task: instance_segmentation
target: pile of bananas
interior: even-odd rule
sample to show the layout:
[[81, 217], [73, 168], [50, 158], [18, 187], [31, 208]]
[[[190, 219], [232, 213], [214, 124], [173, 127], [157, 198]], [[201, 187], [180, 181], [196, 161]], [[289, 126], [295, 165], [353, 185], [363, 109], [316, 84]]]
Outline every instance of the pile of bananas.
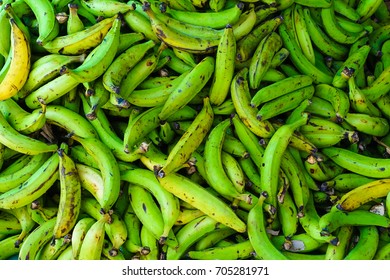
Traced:
[[74, 0], [2, 0], [0, 9], [0, 259], [85, 260], [106, 259], [113, 260], [246, 259], [285, 260], [390, 259], [390, 13], [384, 0], [168, 0], [154, 1]]

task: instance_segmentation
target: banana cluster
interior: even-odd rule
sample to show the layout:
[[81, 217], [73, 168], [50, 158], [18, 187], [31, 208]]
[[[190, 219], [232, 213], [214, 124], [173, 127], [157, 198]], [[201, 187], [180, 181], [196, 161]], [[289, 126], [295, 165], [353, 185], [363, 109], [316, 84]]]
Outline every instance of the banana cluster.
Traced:
[[2, 0], [0, 7], [0, 260], [16, 256], [21, 260], [175, 260], [192, 259], [337, 260], [390, 259], [390, 13], [384, 0], [325, 0], [180, 0], [158, 1], [74, 0]]

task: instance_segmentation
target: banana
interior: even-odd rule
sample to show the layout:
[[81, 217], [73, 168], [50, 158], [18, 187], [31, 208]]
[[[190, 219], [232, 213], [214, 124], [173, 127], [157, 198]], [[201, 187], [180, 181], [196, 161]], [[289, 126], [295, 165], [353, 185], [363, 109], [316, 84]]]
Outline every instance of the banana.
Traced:
[[58, 36], [60, 32], [59, 23], [56, 18], [54, 7], [49, 0], [44, 0], [34, 1], [28, 0], [24, 2], [30, 7], [36, 18], [38, 22], [38, 28], [39, 34], [36, 40], [37, 44], [42, 46], [51, 41]]
[[349, 249], [352, 236], [353, 236], [354, 228], [353, 226], [341, 226], [337, 232], [337, 237], [339, 241], [337, 245], [329, 244], [326, 250], [325, 255], [325, 259], [328, 260], [340, 260], [344, 259], [345, 256]]
[[80, 212], [81, 198], [81, 186], [80, 179], [76, 165], [72, 158], [67, 153], [67, 146], [61, 145], [60, 149], [57, 152], [59, 156], [59, 169], [60, 191], [60, 198], [56, 224], [53, 230], [53, 238], [58, 239], [63, 237], [69, 233], [76, 224]]
[[105, 36], [101, 44], [94, 48], [87, 56], [82, 64], [76, 68], [70, 70], [73, 76], [81, 83], [88, 82], [95, 80], [102, 75], [103, 75], [115, 57], [119, 43], [119, 39], [121, 24], [121, 17], [116, 17], [112, 26]]
[[20, 234], [22, 230], [22, 229], [21, 225], [19, 221], [15, 216], [10, 213], [3, 211], [1, 213], [0, 211], [0, 215], [2, 222], [0, 228], [0, 233], [3, 234]]
[[344, 169], [327, 158], [319, 160], [314, 156], [310, 156], [308, 157], [307, 157], [304, 163], [305, 168], [312, 178], [316, 180], [317, 182], [321, 182], [328, 181], [340, 174], [344, 171]]
[[31, 70], [26, 81], [26, 82], [20, 90], [17, 95], [20, 98], [24, 98], [32, 92], [61, 74], [67, 71], [67, 67], [71, 65], [75, 65], [80, 64], [84, 61], [86, 54], [85, 53], [78, 55], [72, 55], [50, 54], [43, 56], [34, 62], [31, 66]]
[[270, 139], [264, 151], [264, 155], [262, 161], [262, 163], [260, 167], [261, 181], [260, 189], [268, 194], [267, 202], [276, 207], [277, 203], [277, 198], [278, 176], [279, 171], [283, 154], [287, 147], [290, 139], [294, 131], [303, 125], [307, 123], [308, 119], [308, 115], [303, 113], [302, 118], [290, 124], [286, 124], [277, 129], [273, 135]]
[[266, 138], [270, 137], [275, 131], [270, 122], [266, 120], [260, 120], [256, 118], [257, 110], [250, 105], [250, 93], [248, 77], [249, 68], [244, 68], [237, 72], [232, 81], [230, 90], [231, 94], [231, 98], [237, 114], [242, 121], [255, 135]]
[[334, 1], [333, 3], [334, 9], [337, 14], [341, 15], [350, 20], [354, 22], [358, 22], [360, 18], [360, 16], [356, 9], [350, 6], [349, 6], [347, 1]]
[[332, 4], [333, 6], [332, 1], [328, 0], [320, 0], [322, 1], [310, 0], [306, 1], [300, 0], [296, 0], [295, 3], [305, 6], [315, 8], [329, 8]]
[[127, 99], [139, 84], [155, 71], [159, 61], [161, 50], [157, 50], [150, 54], [148, 54], [144, 57], [128, 72], [127, 72], [125, 76], [120, 83], [121, 93], [120, 95]]
[[70, 247], [71, 237], [70, 235], [65, 235], [65, 236], [55, 240], [51, 242], [47, 242], [39, 251], [36, 257], [37, 260], [56, 260], [61, 253], [67, 248]]
[[389, 185], [388, 179], [379, 179], [359, 186], [350, 191], [347, 192], [341, 196], [337, 203], [336, 207], [341, 210], [348, 211], [352, 211], [358, 208], [362, 205], [372, 200], [379, 198], [385, 197], [389, 191], [388, 189]]
[[215, 63], [216, 66], [210, 88], [209, 96], [211, 104], [218, 106], [222, 104], [228, 96], [229, 91], [231, 82], [233, 78], [236, 52], [236, 40], [234, 36], [233, 30], [231, 25], [227, 25], [224, 30], [225, 31], [220, 40], [217, 50], [216, 58]]
[[166, 260], [179, 260], [189, 249], [195, 243], [204, 236], [214, 230], [225, 227], [225, 226], [220, 224], [220, 223], [209, 216], [205, 215], [200, 217], [181, 227], [177, 233], [177, 237], [179, 245], [176, 247], [168, 247], [166, 254]]
[[386, 217], [376, 213], [361, 209], [358, 209], [351, 211], [346, 212], [335, 209], [321, 216], [319, 221], [319, 225], [322, 230], [322, 234], [325, 235], [330, 234], [342, 226], [377, 226], [387, 228], [390, 226], [390, 220]]
[[131, 46], [124, 51], [123, 53], [116, 57], [104, 73], [103, 76], [103, 84], [106, 89], [111, 92], [119, 94], [121, 93], [121, 88], [120, 86], [123, 79], [126, 75], [145, 55], [150, 49], [154, 47], [156, 43], [151, 40], [147, 40], [149, 41], [139, 43]]
[[0, 143], [14, 150], [24, 154], [28, 154], [33, 155], [46, 152], [51, 152], [57, 149], [57, 144], [49, 144], [42, 141], [20, 133], [13, 128], [7, 121], [3, 115], [4, 114], [0, 114], [0, 122], [1, 130]]
[[366, 95], [367, 98], [371, 101], [375, 102], [380, 98], [387, 95], [385, 94], [389, 92], [389, 90], [388, 81], [390, 76], [389, 74], [390, 70], [390, 67], [386, 67], [377, 78], [374, 78], [374, 80], [371, 84], [366, 87], [361, 89], [362, 93]]
[[263, 207], [268, 195], [263, 190], [259, 197], [259, 199], [255, 206], [249, 211], [247, 224], [248, 230], [248, 234], [249, 240], [252, 245], [256, 255], [256, 259], [273, 260], [286, 260], [287, 258], [282, 253], [279, 249], [274, 246], [267, 232], [266, 219]]
[[378, 228], [374, 226], [362, 226], [358, 227], [359, 231], [359, 238], [357, 243], [345, 256], [344, 260], [372, 260], [376, 253], [379, 246], [379, 235]]
[[210, 260], [214, 259], [225, 260], [237, 260], [248, 259], [252, 257], [254, 253], [253, 247], [248, 239], [247, 241], [244, 241], [230, 245], [221, 247], [214, 247], [203, 250], [197, 250], [199, 251], [191, 250], [193, 251], [188, 251], [186, 255], [191, 259], [202, 260]]
[[[307, 106], [306, 111], [314, 116], [316, 116], [327, 119], [336, 123], [340, 123], [338, 121], [339, 119], [333, 106], [331, 102], [325, 99], [319, 97], [314, 94], [311, 99], [311, 102], [309, 106]], [[345, 122], [341, 122], [342, 125]], [[348, 98], [348, 102], [349, 104], [349, 100]]]
[[21, 207], [30, 203], [41, 196], [43, 194], [51, 187], [58, 178], [58, 155], [54, 154], [48, 158], [20, 187], [14, 188], [0, 195], [0, 204], [1, 208], [10, 209]]
[[214, 115], [212, 109], [209, 98], [206, 97], [204, 100], [204, 104], [202, 109], [185, 132], [175, 144], [171, 151], [169, 152], [168, 157], [165, 163], [160, 170], [158, 170], [157, 176], [162, 177], [169, 173], [174, 172], [190, 159], [192, 154], [200, 145], [203, 141], [210, 130], [214, 119]]
[[77, 222], [74, 226], [71, 233], [71, 241], [72, 255], [73, 259], [77, 260], [79, 257], [80, 249], [82, 245], [83, 241], [88, 230], [95, 222], [96, 220], [88, 216], [84, 217], [77, 221]]
[[[324, 83], [328, 84], [331, 83], [333, 77], [330, 76], [319, 69], [309, 61], [303, 53], [298, 44], [295, 40], [293, 35], [291, 31], [291, 23], [287, 22], [286, 16], [284, 16], [285, 20], [278, 28], [278, 32], [283, 41], [284, 46], [290, 53], [290, 58], [293, 64], [298, 70], [300, 73], [311, 76], [315, 83]], [[283, 11], [286, 13], [289, 13], [285, 11], [292, 10], [289, 8]]]
[[73, 89], [78, 86], [80, 82], [73, 76], [72, 76], [70, 72], [67, 72], [63, 74], [46, 83], [39, 87], [35, 90], [30, 93], [24, 100], [27, 107], [31, 109], [35, 109], [40, 107], [42, 103], [48, 104], [54, 101], [59, 99]]
[[90, 226], [85, 235], [80, 248], [78, 259], [81, 260], [100, 260], [101, 258], [105, 236], [105, 226], [110, 217], [106, 212], [100, 219], [96, 221]]
[[116, 16], [112, 17], [106, 18], [84, 29], [74, 33], [65, 35], [61, 35], [56, 37], [52, 40], [48, 42], [43, 46], [46, 51], [50, 53], [54, 53], [68, 55], [78, 55], [83, 53], [98, 46], [102, 41], [105, 36], [108, 32], [113, 24], [115, 20]]
[[11, 214], [17, 218], [19, 222], [21, 227], [21, 231], [18, 235], [16, 241], [15, 239], [14, 247], [19, 248], [21, 243], [22, 243], [28, 234], [32, 231], [36, 224], [35, 222], [30, 215], [28, 210], [27, 207], [29, 206], [23, 206], [25, 207], [21, 207], [10, 210], [4, 209], [2, 210], [4, 211]]
[[143, 187], [149, 191], [156, 199], [160, 206], [163, 220], [164, 222], [164, 229], [163, 233], [159, 239], [159, 243], [163, 244], [169, 233], [176, 221], [179, 215], [179, 200], [174, 196], [163, 188], [161, 186], [152, 171], [145, 170], [141, 169], [136, 169], [132, 170], [129, 170], [121, 173], [121, 180], [129, 182], [132, 184], [136, 184]]
[[356, 76], [358, 72], [362, 69], [366, 61], [371, 48], [369, 45], [364, 45], [348, 55], [347, 59], [343, 62], [333, 78], [332, 83], [333, 86], [339, 88], [346, 88], [348, 83], [348, 79]]
[[248, 194], [241, 193], [237, 190], [231, 180], [227, 176], [224, 170], [223, 166], [221, 153], [222, 149], [222, 144], [226, 135], [226, 131], [230, 125], [230, 120], [226, 119], [213, 128], [210, 132], [206, 140], [205, 145], [204, 155], [206, 172], [208, 180], [211, 186], [219, 193], [223, 195], [241, 200], [251, 204], [251, 196], [246, 195]]
[[326, 191], [331, 188], [337, 191], [344, 192], [342, 193], [347, 192], [353, 190], [353, 189], [365, 184], [369, 183], [375, 180], [374, 178], [370, 178], [357, 174], [358, 173], [346, 172], [348, 173], [343, 173], [338, 175], [330, 180], [322, 183], [320, 187], [321, 190]]
[[[140, 238], [140, 233], [142, 225], [139, 219], [132, 209], [131, 205], [130, 204], [127, 210], [124, 214], [123, 219], [127, 229], [128, 235], [128, 237], [123, 245], [124, 248], [130, 252], [142, 255], [148, 255], [151, 249], [145, 246], [142, 246]], [[156, 242], [158, 241], [155, 238]]]
[[156, 129], [159, 125], [159, 121], [158, 116], [161, 112], [163, 106], [158, 106], [149, 108], [132, 119], [130, 117], [127, 126], [124, 133], [123, 150], [127, 153], [131, 152], [137, 144], [145, 138], [152, 130]]
[[102, 142], [96, 138], [85, 138], [74, 135], [71, 135], [72, 139], [73, 139], [80, 143], [84, 148], [95, 160], [98, 164], [104, 183], [104, 190], [103, 197], [101, 202], [101, 206], [104, 212], [106, 212], [111, 209], [115, 202], [119, 194], [120, 188], [120, 172], [118, 164], [115, 157], [110, 149]]
[[195, 11], [181, 11], [173, 8], [167, 7], [166, 11], [169, 15], [178, 20], [188, 23], [200, 25], [218, 29], [219, 28], [224, 28], [228, 24], [234, 25], [238, 20], [243, 11], [244, 5], [239, 1], [236, 5], [230, 8], [224, 9], [217, 12], [213, 12], [199, 13]]
[[233, 229], [226, 227], [224, 227], [209, 233], [200, 240], [196, 242], [194, 246], [194, 250], [199, 251], [200, 251], [213, 247], [222, 240], [227, 238], [230, 236], [234, 235], [236, 233]]
[[56, 219], [52, 218], [35, 228], [26, 238], [20, 247], [18, 258], [20, 260], [34, 260], [36, 257], [39, 251], [45, 244], [49, 242], [52, 236], [50, 234], [54, 226]]
[[156, 239], [152, 233], [148, 228], [143, 226], [140, 231], [140, 235], [141, 243], [144, 248], [148, 248], [148, 254], [140, 255], [140, 259], [143, 260], [159, 260], [160, 258], [161, 251], [158, 243]]
[[210, 193], [198, 184], [192, 181], [188, 178], [182, 175], [174, 173], [172, 173], [162, 178], [158, 178], [162, 186], [167, 190], [174, 194], [174, 195], [200, 210], [207, 215], [211, 216], [219, 222], [240, 232], [244, 232], [246, 228], [245, 224], [239, 219], [230, 207], [214, 195]]
[[178, 244], [177, 238], [175, 233], [170, 228], [168, 235], [164, 237], [164, 222], [161, 210], [155, 201], [151, 193], [144, 187], [134, 184], [130, 184], [128, 190], [130, 201], [131, 206], [138, 218], [141, 222], [142, 226], [146, 226], [153, 235], [157, 241], [161, 242], [161, 244], [165, 244], [171, 247], [176, 247]]
[[271, 63], [272, 59], [277, 51], [282, 47], [282, 40], [278, 33], [272, 32], [267, 35], [261, 40], [259, 44], [256, 48], [251, 59], [251, 62], [249, 66], [249, 85], [251, 89], [258, 89], [263, 78], [263, 77], [269, 68]]
[[387, 135], [389, 131], [389, 124], [386, 118], [373, 116], [367, 114], [361, 113], [347, 113], [345, 120], [346, 122], [359, 132], [365, 133], [369, 135], [377, 136], [379, 137]]
[[166, 120], [175, 113], [187, 105], [191, 99], [195, 97], [207, 83], [211, 77], [214, 71], [215, 67], [215, 61], [214, 57], [210, 56], [206, 56], [191, 70], [181, 82], [172, 92], [167, 99], [162, 107], [161, 111], [158, 115], [158, 118], [162, 121]]
[[80, 0], [80, 4], [89, 12], [95, 16], [100, 16], [105, 17], [105, 18], [114, 16], [118, 14], [118, 13], [122, 13], [123, 14], [131, 10], [133, 10], [136, 8], [132, 5], [127, 3], [123, 3], [111, 0], [107, 1], [97, 0]]
[[84, 23], [80, 17], [78, 11], [80, 6], [76, 3], [68, 3], [68, 11], [69, 9], [68, 18], [66, 24], [66, 33], [69, 35], [85, 29], [85, 27]]
[[340, 89], [327, 84], [317, 84], [315, 90], [314, 95], [318, 97], [326, 100], [330, 102], [332, 105], [335, 111], [337, 119], [337, 122], [342, 122], [342, 121], [345, 117], [345, 115], [349, 112], [350, 106], [350, 102], [349, 97], [347, 93]]
[[143, 8], [148, 14], [153, 31], [158, 38], [167, 45], [175, 48], [193, 53], [212, 53], [216, 50], [219, 43], [219, 37], [212, 39], [208, 39], [191, 36], [187, 34], [181, 33], [173, 29], [158, 18], [155, 13], [146, 2], [143, 6]]
[[14, 245], [15, 243], [18, 239], [18, 235], [10, 235], [5, 238], [1, 240], [0, 241], [0, 259], [2, 260], [6, 260], [13, 256], [18, 255], [20, 249]]
[[352, 44], [362, 37], [370, 33], [369, 28], [366, 28], [362, 31], [358, 32], [354, 32], [348, 31], [340, 26], [340, 25], [337, 21], [335, 14], [334, 6], [332, 4], [330, 7], [321, 9], [321, 15], [323, 27], [326, 33], [334, 40], [339, 43], [344, 44]]
[[38, 131], [43, 128], [46, 122], [45, 112], [46, 110], [46, 104], [41, 104], [42, 108], [34, 110], [30, 113], [25, 110], [16, 102], [12, 99], [7, 99], [0, 102], [0, 110], [5, 117], [7, 121], [15, 130], [23, 134], [28, 135]]
[[0, 186], [1, 184], [0, 192], [6, 192], [20, 185], [32, 175], [49, 157], [51, 153], [42, 153], [35, 155], [25, 155], [19, 158], [6, 168], [1, 171], [0, 176]]
[[312, 97], [314, 93], [315, 89], [313, 85], [311, 85], [293, 91], [286, 94], [278, 97], [263, 104], [260, 108], [257, 113], [257, 119], [262, 120], [268, 120], [283, 113], [290, 111], [298, 107], [301, 102]]
[[356, 84], [355, 79], [356, 78], [352, 77], [348, 79], [348, 89], [351, 108], [357, 113], [367, 114], [371, 116], [380, 117], [382, 116], [381, 111], [369, 100], [367, 98], [361, 91], [359, 87]]
[[[14, 18], [10, 18], [9, 21], [11, 25], [11, 49], [9, 54], [12, 58], [10, 62], [8, 70], [5, 74], [0, 84], [2, 91], [0, 95], [0, 100], [4, 100], [12, 97], [16, 95], [26, 82], [31, 65], [31, 51], [29, 42], [25, 34], [22, 30], [17, 24]], [[24, 71], [20, 71], [20, 69], [27, 69]]]
[[[88, 121], [92, 124], [99, 137], [103, 142], [112, 152], [116, 158], [122, 160], [126, 162], [132, 162], [138, 160], [145, 151], [143, 143], [136, 149], [131, 153], [125, 153], [123, 149], [124, 144], [122, 140], [116, 133], [109, 122], [107, 117], [103, 111], [104, 110], [98, 110], [96, 113], [96, 118]], [[91, 108], [83, 94], [80, 95], [82, 102], [84, 112], [90, 112]]]
[[63, 129], [69, 133], [73, 133], [78, 136], [82, 137], [86, 137], [97, 138], [98, 136], [97, 132], [96, 132], [94, 127], [84, 118], [79, 114], [63, 106], [59, 105], [53, 105], [47, 105], [45, 115], [47, 123], [53, 125], [57, 126]]
[[359, 1], [355, 9], [356, 9], [356, 11], [360, 16], [361, 17], [357, 20], [360, 22], [363, 22], [372, 16], [380, 6], [383, 1], [376, 0], [374, 1]]
[[272, 32], [274, 32], [281, 23], [282, 23], [283, 19], [281, 16], [276, 16], [255, 26], [251, 31], [251, 32], [239, 40], [238, 39], [237, 44], [236, 59], [239, 61], [246, 61], [252, 56], [256, 49], [259, 44], [263, 38]]
[[298, 4], [297, 4], [293, 6], [292, 16], [294, 21], [294, 28], [297, 40], [304, 54], [312, 64], [315, 64], [316, 62], [312, 41], [306, 24], [305, 17], [302, 6]]
[[299, 223], [298, 218], [298, 212], [297, 207], [291, 195], [290, 196], [290, 192], [286, 191], [283, 197], [283, 202], [278, 199], [277, 210], [277, 216], [278, 216], [281, 223], [281, 228], [283, 236], [287, 238], [292, 236], [296, 234], [298, 227]]
[[239, 139], [232, 135], [227, 134], [225, 137], [224, 142], [222, 148], [223, 151], [228, 153], [236, 157], [243, 159], [249, 158], [249, 154], [247, 150], [243, 144]]

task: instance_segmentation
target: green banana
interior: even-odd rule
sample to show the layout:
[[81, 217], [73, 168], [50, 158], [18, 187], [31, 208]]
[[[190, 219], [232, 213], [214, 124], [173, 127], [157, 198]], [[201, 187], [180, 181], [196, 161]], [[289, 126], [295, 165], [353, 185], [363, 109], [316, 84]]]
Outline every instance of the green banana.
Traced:
[[59, 156], [59, 169], [60, 191], [60, 198], [56, 224], [53, 230], [53, 238], [56, 239], [62, 238], [70, 232], [76, 223], [80, 212], [81, 200], [81, 184], [76, 165], [72, 158], [68, 154], [68, 149], [66, 145], [61, 145], [60, 149], [57, 152]]
[[265, 73], [266, 73], [270, 66], [272, 59], [277, 51], [282, 47], [282, 40], [277, 32], [272, 32], [265, 36], [260, 42], [256, 48], [251, 59], [251, 62], [249, 66], [249, 71], [248, 76], [249, 80], [249, 85], [251, 89], [258, 89]]
[[5, 192], [0, 195], [0, 208], [11, 209], [21, 207], [30, 203], [45, 193], [54, 183], [58, 178], [58, 169], [59, 159], [58, 155], [54, 153], [27, 179], [18, 187], [9, 190]]
[[160, 244], [164, 244], [164, 241], [167, 237], [171, 229], [176, 221], [179, 214], [179, 200], [174, 196], [163, 188], [161, 186], [152, 171], [145, 170], [141, 169], [135, 169], [133, 170], [129, 170], [121, 173], [121, 179], [128, 182], [132, 184], [136, 184], [145, 188], [155, 197], [159, 204], [161, 209], [162, 216], [164, 223], [164, 230], [159, 240]]
[[106, 18], [84, 29], [74, 33], [65, 35], [61, 35], [56, 37], [52, 40], [46, 43], [43, 47], [50, 53], [56, 53], [66, 55], [78, 55], [83, 53], [86, 51], [96, 47], [101, 43], [105, 35], [107, 34], [114, 22], [116, 17], [112, 17]]
[[121, 17], [116, 17], [110, 29], [104, 37], [103, 41], [89, 53], [82, 64], [74, 69], [70, 70], [71, 74], [81, 83], [88, 82], [95, 80], [99, 77], [104, 74], [107, 69], [114, 59], [116, 54], [119, 43], [119, 37], [121, 25]]
[[263, 207], [265, 201], [268, 195], [263, 190], [259, 197], [259, 199], [255, 206], [249, 211], [247, 224], [248, 228], [248, 234], [249, 240], [253, 247], [256, 254], [256, 258], [260, 259], [269, 260], [285, 260], [287, 259], [278, 248], [275, 247], [271, 241], [270, 237], [268, 236], [266, 224], [266, 219]]
[[116, 1], [111, 0], [107, 1], [97, 0], [80, 0], [80, 4], [89, 12], [95, 16], [110, 17], [117, 15], [119, 13], [123, 14], [131, 10], [134, 10], [135, 8], [133, 5]]
[[237, 114], [241, 121], [246, 125], [249, 130], [257, 136], [261, 137], [268, 138], [273, 135], [275, 131], [270, 122], [266, 120], [259, 120], [256, 115], [257, 115], [257, 110], [250, 105], [251, 96], [250, 93], [248, 77], [249, 68], [244, 68], [237, 72], [232, 81], [230, 90], [231, 96], [232, 101]]
[[69, 35], [85, 29], [85, 27], [84, 23], [80, 17], [78, 11], [80, 6], [76, 3], [68, 3], [68, 11], [69, 9], [68, 18], [66, 24], [66, 33]]
[[219, 193], [223, 195], [247, 202], [247, 203], [251, 204], [252, 200], [251, 197], [244, 193], [240, 193], [235, 187], [231, 180], [227, 176], [225, 171], [224, 171], [221, 154], [223, 141], [226, 134], [226, 131], [230, 125], [230, 120], [226, 119], [213, 128], [210, 132], [206, 140], [204, 154], [206, 174], [211, 187], [215, 189]]
[[210, 88], [209, 96], [211, 104], [218, 106], [222, 104], [228, 96], [230, 85], [233, 78], [234, 72], [234, 64], [236, 53], [236, 41], [231, 24], [225, 27], [223, 35], [221, 37], [217, 50], [216, 58], [215, 63], [216, 66]]
[[189, 160], [192, 154], [199, 146], [201, 144], [211, 128], [214, 117], [212, 110], [209, 98], [205, 98], [203, 108], [196, 117], [186, 131], [181, 137], [175, 144], [171, 151], [169, 152], [167, 160], [160, 170], [158, 170], [157, 176], [162, 177], [169, 173], [174, 172], [179, 168], [181, 168], [183, 164]]
[[0, 246], [1, 250], [0, 257], [1, 260], [6, 260], [13, 256], [18, 255], [20, 249], [14, 245], [18, 238], [18, 235], [10, 235], [4, 239], [3, 238], [0, 242]]
[[30, 7], [36, 18], [38, 22], [39, 34], [37, 41], [38, 45], [45, 45], [46, 43], [51, 41], [58, 36], [60, 31], [59, 24], [57, 20], [55, 15], [55, 11], [53, 6], [49, 0], [44, 0], [34, 1], [28, 0], [24, 2]]
[[350, 102], [349, 97], [347, 93], [340, 89], [327, 84], [317, 84], [315, 90], [314, 95], [318, 97], [326, 100], [330, 102], [332, 105], [335, 111], [338, 121], [338, 122], [342, 122], [342, 121], [345, 117], [345, 115], [349, 112], [350, 106]]
[[105, 226], [110, 218], [109, 214], [104, 214], [100, 219], [96, 221], [90, 226], [85, 235], [81, 245], [79, 253], [78, 260], [100, 260], [101, 258], [105, 236]]
[[118, 56], [117, 56], [104, 73], [103, 76], [103, 84], [106, 89], [111, 92], [119, 94], [121, 93], [120, 86], [123, 79], [128, 71], [134, 67], [150, 49], [154, 47], [156, 43], [152, 40], [148, 40], [148, 41], [135, 44], [131, 46]]
[[158, 116], [159, 119], [163, 121], [166, 120], [176, 112], [188, 104], [189, 101], [196, 96], [205, 85], [211, 77], [214, 71], [215, 67], [215, 61], [214, 57], [210, 56], [206, 56], [192, 69], [175, 89], [170, 94], [162, 107], [161, 111]]
[[346, 122], [359, 132], [360, 132], [379, 137], [386, 136], [389, 131], [389, 124], [386, 118], [373, 116], [363, 113], [347, 113], [345, 119]]
[[80, 249], [82, 245], [82, 243], [89, 228], [97, 221], [92, 218], [87, 216], [77, 221], [72, 230], [71, 242], [72, 246], [71, 245], [72, 251], [72, 255], [73, 259], [77, 260], [79, 257]]
[[41, 224], [32, 231], [26, 238], [20, 247], [18, 258], [20, 260], [35, 260], [40, 250], [47, 243], [51, 241], [52, 235], [52, 231], [56, 222], [56, 218], [52, 218]]

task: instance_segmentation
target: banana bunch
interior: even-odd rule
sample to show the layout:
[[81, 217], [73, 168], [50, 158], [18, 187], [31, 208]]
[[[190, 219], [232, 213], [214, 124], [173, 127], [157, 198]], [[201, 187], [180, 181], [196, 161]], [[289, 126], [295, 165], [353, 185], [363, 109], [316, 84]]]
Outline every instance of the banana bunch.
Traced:
[[390, 14], [385, 1], [306, 0], [248, 1], [188, 0], [184, 1], [50, 0], [12, 0], [0, 2], [0, 183], [0, 259], [41, 260], [152, 260], [211, 259], [314, 260], [389, 259], [390, 196]]

